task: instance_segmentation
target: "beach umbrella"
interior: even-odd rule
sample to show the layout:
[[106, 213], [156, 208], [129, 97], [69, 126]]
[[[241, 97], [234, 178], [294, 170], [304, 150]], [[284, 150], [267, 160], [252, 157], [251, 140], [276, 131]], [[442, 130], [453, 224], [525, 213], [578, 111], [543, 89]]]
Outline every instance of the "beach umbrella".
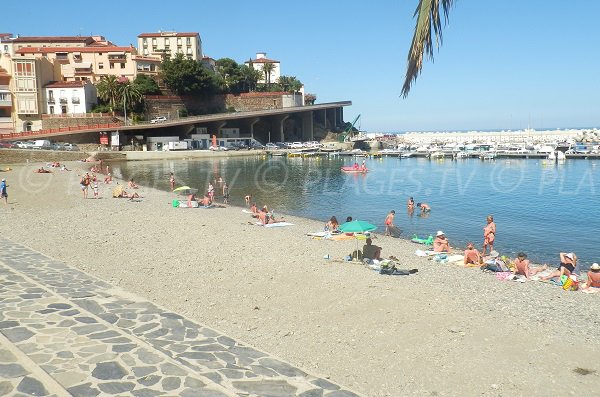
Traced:
[[198, 189], [195, 189], [188, 186], [182, 186], [173, 190], [173, 192], [178, 194], [186, 196], [192, 194], [194, 194], [198, 192]]
[[[378, 228], [374, 225], [365, 221], [355, 220], [357, 221], [352, 221], [341, 224], [338, 228], [341, 232], [346, 233], [362, 233], [372, 231]], [[355, 235], [356, 239], [356, 251], [358, 254], [358, 243], [359, 239], [364, 239], [364, 236], [360, 235]]]

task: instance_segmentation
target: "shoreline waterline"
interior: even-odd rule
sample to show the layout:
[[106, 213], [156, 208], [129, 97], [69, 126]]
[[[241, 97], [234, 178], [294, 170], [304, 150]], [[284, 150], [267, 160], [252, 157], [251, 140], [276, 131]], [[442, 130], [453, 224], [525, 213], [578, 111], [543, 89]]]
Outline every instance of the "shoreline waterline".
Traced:
[[[82, 199], [77, 177], [85, 163], [68, 163], [68, 168], [80, 168], [70, 173], [33, 174], [34, 165], [4, 174], [9, 182], [9, 206], [0, 208], [4, 222], [0, 222], [0, 232], [5, 237], [81, 269], [175, 311], [271, 353], [312, 372], [322, 374], [365, 395], [395, 395], [409, 389], [414, 395], [472, 395], [489, 393], [491, 384], [504, 393], [538, 396], [570, 393], [593, 394], [597, 388], [594, 376], [582, 376], [572, 372], [576, 367], [600, 371], [596, 358], [600, 352], [600, 339], [595, 331], [599, 320], [597, 308], [598, 296], [568, 291], [540, 282], [515, 283], [501, 282], [480, 270], [436, 263], [414, 256], [416, 244], [378, 235], [375, 243], [383, 247], [383, 256], [396, 255], [402, 267], [420, 269], [411, 276], [384, 276], [357, 264], [337, 260], [355, 249], [355, 241], [312, 240], [303, 233], [321, 230], [324, 223], [291, 216], [292, 227], [268, 229], [248, 224], [252, 218], [238, 207], [211, 209], [180, 209], [170, 206], [174, 194], [143, 186], [136, 190], [145, 198], [139, 203], [107, 196], [115, 185], [101, 185], [102, 200]], [[555, 351], [567, 339], [576, 355], [570, 356], [568, 364]], [[489, 367], [521, 369], [508, 378], [503, 371], [489, 371]], [[569, 313], [569, 322], [555, 313]], [[562, 382], [552, 382], [559, 375]], [[332, 259], [322, 259], [328, 253]]]

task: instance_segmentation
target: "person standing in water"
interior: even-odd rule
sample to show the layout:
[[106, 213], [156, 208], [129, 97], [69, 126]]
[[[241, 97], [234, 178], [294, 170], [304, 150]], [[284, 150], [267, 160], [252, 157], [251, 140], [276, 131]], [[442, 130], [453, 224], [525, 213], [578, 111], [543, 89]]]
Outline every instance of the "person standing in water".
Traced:
[[485, 256], [486, 249], [489, 245], [490, 251], [493, 251], [494, 241], [495, 241], [496, 227], [492, 215], [488, 215], [487, 220], [487, 224], [484, 228], [484, 239], [482, 251], [482, 255]]
[[172, 191], [174, 190], [175, 186], [175, 180], [173, 172], [171, 172], [170, 175], [169, 182], [171, 190]]
[[393, 223], [395, 215], [395, 211], [391, 210], [389, 214], [387, 216], [384, 223], [385, 223], [385, 235], [387, 236], [391, 236], [391, 231], [394, 227]]

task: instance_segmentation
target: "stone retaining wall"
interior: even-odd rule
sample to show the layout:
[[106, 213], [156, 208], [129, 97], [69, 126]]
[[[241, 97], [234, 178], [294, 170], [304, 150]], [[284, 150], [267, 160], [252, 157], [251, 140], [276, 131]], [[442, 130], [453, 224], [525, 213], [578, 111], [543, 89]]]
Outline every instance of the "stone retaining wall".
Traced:
[[67, 127], [84, 126], [91, 126], [99, 124], [106, 124], [113, 123], [119, 120], [111, 116], [105, 116], [101, 117], [68, 117], [44, 118], [42, 121], [42, 129], [46, 130], [48, 129], [63, 128]]
[[0, 149], [0, 166], [4, 167], [4, 166], [12, 164], [17, 164], [30, 162], [34, 163], [36, 162], [75, 161], [84, 159], [93, 154], [99, 159], [112, 159], [110, 160], [124, 159], [125, 153], [105, 152], [95, 153], [83, 151], [77, 151], [73, 152], [65, 151], [41, 150], [15, 149]]

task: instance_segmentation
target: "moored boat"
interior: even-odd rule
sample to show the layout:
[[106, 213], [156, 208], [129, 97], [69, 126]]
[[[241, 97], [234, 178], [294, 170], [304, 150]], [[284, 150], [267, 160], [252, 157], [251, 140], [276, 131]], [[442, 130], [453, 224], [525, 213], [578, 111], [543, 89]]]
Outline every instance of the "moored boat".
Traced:
[[342, 168], [341, 166], [341, 171], [351, 173], [364, 173], [368, 172], [368, 169], [359, 167], [360, 168], [357, 168], [353, 166], [343, 166]]

